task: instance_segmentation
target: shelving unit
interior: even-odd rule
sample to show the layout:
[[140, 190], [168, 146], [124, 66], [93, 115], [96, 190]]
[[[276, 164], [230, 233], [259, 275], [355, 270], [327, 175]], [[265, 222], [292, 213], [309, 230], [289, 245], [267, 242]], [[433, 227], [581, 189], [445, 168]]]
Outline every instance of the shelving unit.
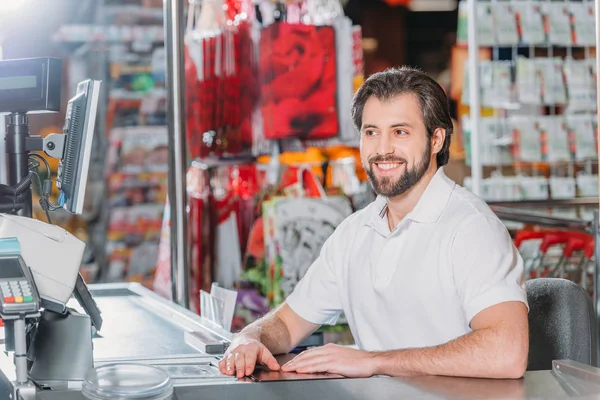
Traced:
[[157, 248], [167, 187], [166, 176], [167, 167], [166, 156], [167, 139], [165, 105], [164, 37], [162, 1], [140, 0], [117, 1], [105, 0], [97, 2], [93, 24], [64, 25], [52, 37], [65, 51], [69, 65], [69, 79], [75, 82], [81, 75], [103, 80], [104, 97], [100, 102], [104, 108], [98, 114], [97, 140], [92, 169], [95, 194], [87, 196], [86, 203], [99, 199], [89, 219], [88, 229], [90, 247], [94, 249], [95, 268], [87, 277], [87, 281], [139, 281], [146, 283], [145, 279], [151, 276], [158, 256], [151, 250]]
[[[465, 182], [475, 193], [490, 201], [570, 200], [580, 197], [598, 197], [597, 110], [595, 84], [597, 74], [595, 60], [595, 21], [593, 0], [524, 0], [520, 1], [498, 0], [462, 0], [460, 4], [458, 38], [459, 46], [468, 47], [469, 59], [465, 66], [465, 77], [461, 101], [462, 127], [465, 134], [467, 161], [472, 174]], [[592, 217], [590, 207], [554, 208], [553, 213], [571, 217]]]

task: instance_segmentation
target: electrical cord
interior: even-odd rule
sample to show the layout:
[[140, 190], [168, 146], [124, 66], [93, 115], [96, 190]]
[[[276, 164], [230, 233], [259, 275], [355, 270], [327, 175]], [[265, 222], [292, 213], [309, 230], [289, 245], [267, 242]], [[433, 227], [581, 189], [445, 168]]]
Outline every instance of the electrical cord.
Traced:
[[30, 165], [33, 169], [37, 169], [41, 165], [38, 160], [42, 161], [45, 165], [47, 173], [47, 179], [44, 180], [43, 185], [40, 177], [38, 173], [33, 171], [35, 177], [36, 177], [39, 189], [39, 194], [40, 196], [39, 203], [41, 207], [45, 213], [49, 223], [52, 224], [52, 221], [49, 212], [52, 211], [56, 211], [62, 207], [55, 205], [50, 202], [49, 198], [52, 192], [51, 170], [49, 164], [45, 158], [40, 155], [35, 153], [31, 153], [28, 157], [38, 159], [36, 160], [31, 159], [30, 160]]
[[[36, 153], [32, 153], [28, 156], [36, 158], [42, 161], [45, 165], [47, 173], [47, 179], [50, 179], [51, 175], [51, 170], [48, 161], [42, 156]], [[35, 168], [39, 167], [40, 166], [39, 162], [37, 162], [37, 166]]]
[[31, 171], [34, 175], [36, 178], [38, 185], [40, 193], [40, 198], [39, 202], [46, 215], [49, 224], [53, 224], [49, 212], [48, 202], [44, 199], [42, 183], [38, 173], [33, 171]]
[[[29, 155], [28, 166], [29, 172], [16, 186], [11, 186], [0, 184], [0, 198], [9, 198], [13, 205], [12, 210], [16, 211], [17, 204], [26, 200], [22, 197], [32, 185], [33, 178], [35, 178], [39, 191], [40, 198], [39, 203], [45, 213], [49, 223], [53, 224], [49, 212], [56, 211], [62, 207], [52, 204], [49, 199], [52, 192], [51, 170], [48, 161], [39, 154], [31, 153]], [[37, 171], [41, 165], [40, 160], [44, 163], [47, 173], [47, 178], [43, 183]]]

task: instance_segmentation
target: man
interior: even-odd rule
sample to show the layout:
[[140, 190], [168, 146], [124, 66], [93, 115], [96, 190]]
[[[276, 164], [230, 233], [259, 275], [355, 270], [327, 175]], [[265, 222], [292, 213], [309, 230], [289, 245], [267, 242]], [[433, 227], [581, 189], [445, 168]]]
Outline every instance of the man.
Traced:
[[[319, 257], [282, 306], [237, 334], [220, 365], [221, 372], [240, 377], [251, 374], [258, 362], [271, 369], [306, 373], [329, 372], [351, 377], [366, 377], [374, 375], [402, 376], [419, 374], [495, 378], [521, 378], [526, 368], [528, 353], [528, 308], [524, 284], [523, 263], [504, 226], [483, 201], [446, 177], [442, 168], [448, 161], [452, 127], [446, 95], [440, 86], [422, 72], [407, 67], [372, 75], [364, 84], [353, 99], [352, 116], [361, 136], [360, 147], [362, 162], [378, 198], [371, 205], [345, 219], [325, 243]], [[343, 310], [359, 349], [328, 345], [303, 352], [288, 364], [280, 366], [272, 355], [287, 353], [322, 324], [333, 323]]]

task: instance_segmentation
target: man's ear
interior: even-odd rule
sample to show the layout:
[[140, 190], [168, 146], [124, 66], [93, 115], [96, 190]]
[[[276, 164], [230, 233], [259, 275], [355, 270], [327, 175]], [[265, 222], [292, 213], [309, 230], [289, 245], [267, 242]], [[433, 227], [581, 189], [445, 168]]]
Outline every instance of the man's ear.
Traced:
[[442, 150], [445, 140], [446, 134], [446, 130], [442, 128], [436, 128], [434, 132], [433, 133], [431, 140], [431, 146], [432, 146], [431, 150], [432, 154], [437, 154]]

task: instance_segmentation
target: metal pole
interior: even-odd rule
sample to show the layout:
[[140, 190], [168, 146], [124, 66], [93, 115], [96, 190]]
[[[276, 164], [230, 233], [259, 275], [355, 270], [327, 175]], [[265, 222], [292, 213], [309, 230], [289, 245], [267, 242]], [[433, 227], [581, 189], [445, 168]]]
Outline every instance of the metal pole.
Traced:
[[[596, 321], [597, 333], [596, 337], [598, 354], [597, 363], [600, 363], [600, 315], [599, 311], [600, 309], [599, 302], [600, 302], [599, 287], [600, 259], [600, 212], [596, 211], [594, 214], [594, 236], [595, 240], [594, 269], [594, 303], [597, 319]], [[595, 20], [596, 42], [596, 48], [600, 42], [600, 0], [595, 0]], [[600, 105], [600, 80], [597, 80], [597, 104]], [[596, 63], [597, 67], [600, 66], [600, 56], [596, 51]], [[600, 123], [600, 112], [596, 115]]]
[[14, 361], [16, 369], [16, 374], [17, 382], [22, 384], [28, 382], [27, 357], [26, 332], [25, 317], [14, 320], [14, 342], [15, 344]]
[[184, 44], [183, 40], [184, 0], [164, 0], [164, 15], [167, 82], [167, 111], [169, 142], [169, 171], [168, 176], [169, 198], [171, 217], [170, 225], [171, 243], [171, 288], [173, 301], [189, 309], [190, 297], [190, 272], [188, 252], [188, 237], [186, 213], [186, 151], [184, 105], [185, 84], [184, 79]]
[[[595, 0], [595, 20], [596, 42], [596, 49], [600, 43], [600, 0]], [[596, 86], [597, 84], [597, 102], [598, 110], [600, 110], [600, 79], [597, 79]], [[600, 55], [596, 51], [596, 68], [600, 67]], [[600, 124], [600, 112], [597, 112], [597, 120]], [[596, 141], [599, 143], [599, 148], [596, 150], [600, 151], [600, 141]], [[600, 180], [599, 182], [599, 191], [600, 189]]]
[[[26, 147], [26, 140], [30, 137], [27, 114], [23, 113], [12, 113], [6, 119], [5, 151], [7, 155], [8, 185], [12, 186], [16, 186], [29, 174], [28, 159], [30, 153]], [[31, 188], [28, 188], [23, 196], [25, 200], [23, 207], [17, 212], [18, 215], [32, 218], [32, 196]]]
[[477, 0], [468, 0], [467, 5], [468, 9], [468, 62], [470, 117], [470, 125], [471, 168], [472, 190], [474, 194], [480, 196], [481, 192], [482, 169], [479, 148], [480, 105], [479, 70], [479, 50], [477, 32]]
[[593, 280], [593, 302], [596, 318], [596, 333], [597, 351], [596, 364], [600, 363], [600, 315], [599, 311], [600, 309], [599, 305], [600, 297], [598, 292], [599, 286], [599, 276], [600, 270], [599, 266], [600, 260], [600, 213], [597, 209], [594, 213], [593, 229], [594, 241], [594, 257]]
[[[0, 123], [0, 184], [8, 184], [7, 167], [7, 163], [5, 151], [5, 139], [4, 141], [5, 133], [5, 126], [3, 116], [0, 116], [0, 121], [3, 123]], [[3, 58], [3, 50], [2, 46], [4, 41], [2, 37], [0, 37], [0, 60], [4, 59]]]

